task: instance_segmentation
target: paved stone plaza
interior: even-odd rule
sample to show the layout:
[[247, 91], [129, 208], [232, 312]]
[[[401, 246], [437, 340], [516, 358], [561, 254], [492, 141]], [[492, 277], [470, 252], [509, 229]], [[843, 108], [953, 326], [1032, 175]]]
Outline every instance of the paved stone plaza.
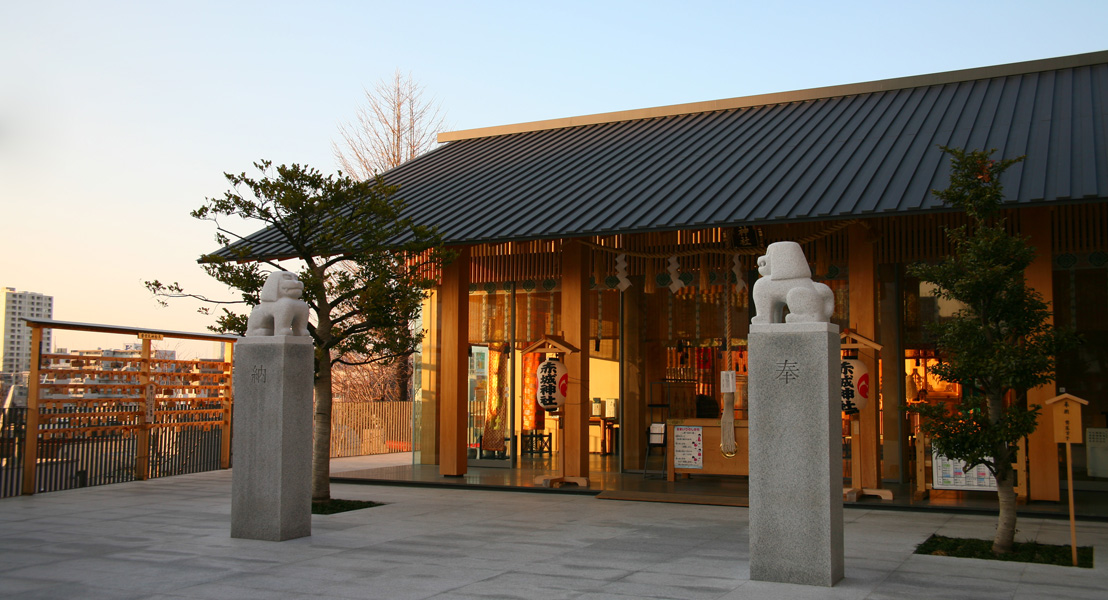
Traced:
[[[749, 581], [748, 508], [614, 501], [579, 495], [335, 484], [335, 497], [381, 501], [388, 505], [331, 516], [312, 516], [312, 536], [280, 543], [230, 538], [230, 471], [222, 471], [0, 500], [0, 598], [119, 599], [444, 598], [649, 598], [694, 599], [845, 598], [1102, 599], [1108, 584], [1108, 522], [1078, 522], [1079, 544], [1096, 546], [1097, 567], [1093, 570], [912, 555], [913, 547], [934, 532], [954, 536], [990, 536], [994, 518], [933, 512], [885, 511], [845, 508], [846, 577], [832, 589]], [[1018, 539], [1068, 544], [1067, 521], [1020, 518]]]

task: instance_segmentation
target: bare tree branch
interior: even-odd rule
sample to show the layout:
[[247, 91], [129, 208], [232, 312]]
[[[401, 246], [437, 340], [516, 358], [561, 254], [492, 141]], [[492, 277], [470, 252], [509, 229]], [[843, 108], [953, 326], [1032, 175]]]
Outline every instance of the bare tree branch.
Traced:
[[406, 75], [397, 69], [391, 79], [379, 81], [372, 90], [365, 90], [365, 104], [358, 107], [353, 121], [340, 125], [339, 132], [343, 143], [332, 142], [333, 154], [344, 172], [354, 178], [365, 179], [393, 168], [434, 148], [437, 144], [437, 136], [445, 127], [441, 105], [433, 98], [424, 98], [424, 87], [414, 80], [410, 73]]

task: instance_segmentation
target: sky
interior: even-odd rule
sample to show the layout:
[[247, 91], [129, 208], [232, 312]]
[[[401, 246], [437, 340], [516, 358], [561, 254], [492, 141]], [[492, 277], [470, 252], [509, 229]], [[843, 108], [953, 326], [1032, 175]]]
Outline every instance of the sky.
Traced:
[[[249, 171], [258, 159], [310, 165], [328, 173], [338, 169], [332, 149], [340, 124], [351, 121], [367, 90], [399, 69], [412, 75], [444, 109], [448, 131], [869, 81], [1108, 50], [1108, 3], [1101, 0], [874, 2], [655, 1], [462, 2], [406, 0], [402, 2], [94, 1], [0, 2], [0, 285], [54, 296], [54, 319], [182, 331], [205, 331], [213, 318], [196, 313], [197, 302], [175, 301], [163, 309], [143, 286], [145, 280], [177, 281], [191, 291], [225, 299], [229, 294], [196, 266], [197, 256], [216, 249], [213, 224], [190, 218], [190, 211], [230, 189], [223, 173]], [[54, 345], [71, 349], [122, 346], [116, 338], [59, 331]], [[165, 343], [188, 354], [190, 346]], [[243, 235], [258, 228], [240, 223]]]

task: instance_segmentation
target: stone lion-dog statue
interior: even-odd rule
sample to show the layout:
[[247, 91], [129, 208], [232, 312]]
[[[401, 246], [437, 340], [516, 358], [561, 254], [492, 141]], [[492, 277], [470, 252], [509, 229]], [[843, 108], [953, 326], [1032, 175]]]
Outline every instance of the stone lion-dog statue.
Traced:
[[[759, 257], [757, 263], [760, 277], [755, 283], [752, 292], [756, 313], [751, 322], [756, 324], [781, 323], [829, 322], [834, 309], [834, 294], [827, 285], [812, 281], [810, 268], [799, 244], [791, 241], [770, 243], [764, 255]], [[786, 306], [790, 312], [782, 318]]]
[[260, 304], [253, 309], [248, 318], [246, 337], [279, 336], [309, 336], [307, 328], [309, 307], [304, 301], [300, 300], [304, 287], [295, 274], [284, 271], [276, 271], [269, 274], [260, 294]]

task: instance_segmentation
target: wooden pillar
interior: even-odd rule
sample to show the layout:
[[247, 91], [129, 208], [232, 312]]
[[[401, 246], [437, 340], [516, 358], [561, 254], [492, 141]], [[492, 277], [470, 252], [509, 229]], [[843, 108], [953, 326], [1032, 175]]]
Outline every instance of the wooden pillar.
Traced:
[[642, 327], [644, 317], [642, 308], [644, 296], [641, 283], [637, 282], [622, 293], [623, 311], [621, 360], [623, 372], [623, 385], [620, 402], [622, 412], [621, 433], [623, 445], [621, 459], [625, 470], [641, 469], [645, 429], [646, 384]]
[[[665, 287], [653, 286], [650, 291], [643, 294], [643, 324], [641, 338], [641, 362], [643, 366], [642, 415], [639, 425], [641, 436], [647, 437], [646, 431], [650, 421], [663, 417], [658, 413], [650, 410], [649, 404], [663, 404], [668, 402], [663, 386], [654, 384], [663, 382], [667, 375], [667, 347], [668, 331], [667, 304], [668, 298], [672, 293]], [[646, 469], [650, 454], [640, 437], [640, 448], [646, 452], [640, 455], [640, 461], [636, 468]], [[654, 274], [647, 273], [646, 279], [654, 280]], [[666, 413], [668, 419], [673, 417], [673, 413]]]
[[223, 384], [221, 392], [222, 416], [221, 428], [222, 428], [221, 442], [220, 469], [226, 469], [231, 467], [232, 414], [233, 402], [233, 384], [234, 342], [224, 342]]
[[439, 394], [441, 374], [441, 336], [440, 307], [441, 293], [434, 289], [423, 303], [423, 313], [422, 324], [425, 334], [423, 341], [421, 373], [421, 394], [422, 400], [419, 447], [419, 464], [439, 464]]
[[[868, 229], [859, 223], [849, 227], [848, 264], [849, 278], [848, 285], [850, 322], [852, 330], [870, 339], [876, 339], [876, 257]], [[872, 353], [863, 351], [858, 355], [871, 374], [871, 400], [858, 416], [859, 434], [860, 444], [853, 444], [852, 461], [860, 461], [861, 481], [853, 481], [855, 487], [874, 489], [881, 487], [881, 470], [879, 456], [880, 435], [879, 422], [879, 409], [876, 392], [879, 388], [877, 384], [878, 370]], [[859, 469], [855, 467], [854, 472], [858, 473]]]
[[138, 381], [141, 387], [143, 411], [139, 413], [135, 431], [136, 441], [136, 457], [134, 467], [134, 480], [144, 480], [148, 478], [149, 470], [150, 429], [153, 419], [156, 400], [156, 394], [152, 383], [151, 372], [151, 339], [143, 338], [142, 342], [140, 370], [138, 376]]
[[37, 456], [38, 444], [39, 415], [40, 378], [42, 327], [31, 325], [31, 345], [32, 351], [28, 387], [27, 408], [26, 417], [22, 494], [27, 495], [34, 494], [36, 490]]
[[563, 477], [587, 478], [589, 474], [588, 454], [589, 448], [589, 363], [591, 346], [589, 342], [589, 306], [588, 297], [590, 270], [590, 250], [580, 242], [568, 241], [563, 244], [561, 278], [562, 288], [562, 321], [566, 343], [581, 349], [567, 356], [566, 363], [569, 379], [566, 402], [563, 408], [564, 440], [561, 450], [564, 454], [564, 468]]
[[903, 304], [899, 270], [896, 265], [882, 265], [878, 270], [879, 306], [881, 329], [880, 336], [876, 341], [883, 346], [879, 356], [885, 373], [880, 382], [881, 394], [884, 400], [884, 409], [881, 416], [883, 433], [882, 452], [882, 476], [885, 481], [904, 483], [910, 481], [908, 436], [909, 432], [908, 413], [902, 409], [906, 391], [903, 353], [901, 341], [901, 314]]
[[466, 424], [468, 413], [468, 358], [470, 258], [470, 247], [457, 249], [457, 258], [443, 270], [442, 297], [442, 343], [440, 356], [441, 380], [439, 416], [440, 442], [440, 473], [444, 476], [461, 476], [467, 473]]
[[[1052, 411], [1043, 409], [1039, 415], [1037, 428], [1028, 438], [1028, 492], [1030, 500], [1060, 501], [1059, 455], [1057, 445], [1054, 440]], [[1050, 207], [1023, 209], [1020, 216], [1021, 232], [1037, 250], [1036, 260], [1026, 269], [1025, 278], [1028, 286], [1039, 293], [1048, 304], [1053, 302], [1052, 234], [1052, 220]], [[1046, 400], [1056, 396], [1056, 384], [1052, 382], [1028, 391], [1027, 400], [1029, 405], [1037, 404], [1044, 407]]]

